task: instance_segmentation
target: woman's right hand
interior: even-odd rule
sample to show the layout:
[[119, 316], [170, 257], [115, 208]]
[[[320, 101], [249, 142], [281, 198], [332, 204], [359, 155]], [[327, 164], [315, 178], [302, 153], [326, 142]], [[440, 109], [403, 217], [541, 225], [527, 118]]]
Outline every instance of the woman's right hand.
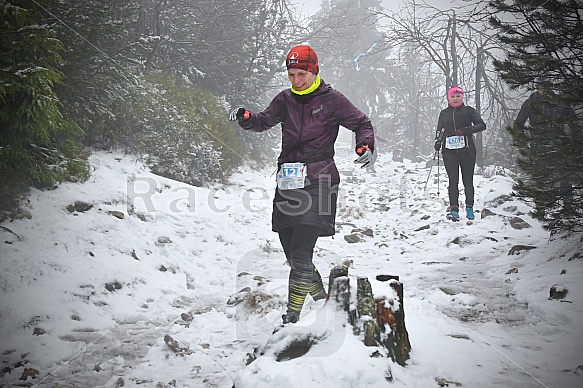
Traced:
[[230, 113], [229, 118], [230, 121], [235, 121], [244, 119], [248, 119], [250, 116], [250, 112], [244, 108], [243, 107], [240, 107], [236, 108]]

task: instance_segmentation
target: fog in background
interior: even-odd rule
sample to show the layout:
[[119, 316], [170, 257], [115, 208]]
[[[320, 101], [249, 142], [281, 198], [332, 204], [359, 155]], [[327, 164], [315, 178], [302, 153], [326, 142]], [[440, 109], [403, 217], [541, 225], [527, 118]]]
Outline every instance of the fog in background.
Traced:
[[[513, 157], [505, 127], [511, 123], [521, 103], [527, 95], [527, 90], [511, 91], [493, 70], [492, 59], [503, 54], [496, 45], [495, 33], [487, 23], [487, 9], [478, 2], [465, 2], [440, 0], [419, 2], [410, 0], [390, 1], [362, 1], [357, 2], [329, 1], [318, 2], [302, 1], [296, 3], [308, 25], [304, 42], [311, 44], [319, 55], [322, 77], [345, 94], [372, 119], [379, 137], [385, 141], [378, 150], [388, 153], [396, 150], [413, 159], [426, 157], [432, 154], [432, 143], [439, 111], [447, 106], [446, 90], [455, 84], [466, 90], [466, 104], [478, 108], [488, 125], [488, 131], [478, 135], [479, 150], [478, 165], [496, 162], [511, 166]], [[351, 135], [342, 131], [340, 139], [345, 142]], [[451, 38], [453, 30], [457, 37]]]
[[[46, 8], [35, 2], [28, 8], [12, 6], [12, 0], [2, 6], [6, 14], [1, 33], [11, 38], [2, 41], [3, 58], [10, 58], [4, 111], [5, 126], [10, 129], [6, 144], [14, 144], [0, 169], [5, 179], [5, 192], [0, 187], [0, 196], [16, 198], [32, 184], [47, 186], [65, 179], [85, 179], [88, 173], [82, 149], [120, 149], [144, 157], [156, 173], [191, 184], [200, 185], [223, 181], [238, 168], [247, 163], [261, 166], [274, 160], [282, 136], [276, 127], [259, 135], [247, 133], [225, 119], [229, 111], [241, 106], [253, 112], [263, 111], [274, 95], [289, 87], [284, 58], [289, 49], [300, 42], [312, 45], [318, 54], [322, 78], [345, 95], [372, 120], [379, 141], [376, 148], [381, 158], [395, 153], [418, 163], [434, 158], [433, 146], [439, 112], [447, 105], [446, 90], [454, 85], [465, 89], [465, 104], [476, 108], [487, 125], [486, 131], [476, 134], [478, 169], [491, 165], [516, 170], [516, 152], [508, 129], [536, 79], [549, 64], [547, 59], [557, 57], [550, 74], [563, 88], [573, 87], [573, 102], [580, 103], [580, 87], [575, 87], [581, 73], [580, 58], [563, 55], [571, 42], [580, 41], [572, 9], [565, 8], [559, 16], [564, 23], [543, 23], [558, 46], [541, 53], [537, 63], [525, 55], [517, 72], [514, 62], [505, 63], [505, 72], [500, 65], [510, 53], [521, 54], [522, 47], [499, 38], [511, 29], [494, 19], [508, 17], [496, 3], [431, 1], [334, 0], [308, 1], [261, 0], [236, 2], [227, 7], [220, 1], [174, 2], [113, 0], [105, 5], [92, 1], [48, 0]], [[521, 18], [554, 16], [561, 3], [548, 9], [533, 1], [526, 16], [521, 9], [511, 10], [512, 27], [525, 29], [521, 33], [530, 34], [529, 23], [521, 23]], [[32, 77], [20, 77], [42, 68], [39, 83]], [[546, 37], [535, 31], [528, 38], [536, 42]], [[37, 101], [46, 88], [52, 93], [46, 101]], [[31, 34], [17, 33], [30, 28]], [[351, 133], [342, 130], [343, 138]]]

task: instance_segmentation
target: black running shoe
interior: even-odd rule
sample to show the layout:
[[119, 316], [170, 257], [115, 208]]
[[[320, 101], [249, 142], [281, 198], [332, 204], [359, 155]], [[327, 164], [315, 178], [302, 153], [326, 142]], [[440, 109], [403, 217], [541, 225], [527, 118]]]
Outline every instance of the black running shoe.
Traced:
[[295, 323], [299, 320], [300, 314], [300, 312], [293, 311], [289, 311], [289, 309], [286, 314], [282, 315], [282, 320], [283, 324], [291, 323]]

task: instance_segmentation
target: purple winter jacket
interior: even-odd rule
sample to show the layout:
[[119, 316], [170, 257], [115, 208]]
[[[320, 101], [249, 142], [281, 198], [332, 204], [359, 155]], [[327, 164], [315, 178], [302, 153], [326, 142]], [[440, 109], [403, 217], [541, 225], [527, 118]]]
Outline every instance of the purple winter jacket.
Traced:
[[243, 129], [258, 132], [264, 131], [280, 123], [282, 128], [282, 150], [278, 158], [278, 164], [289, 162], [303, 162], [308, 164], [308, 180], [312, 182], [325, 181], [333, 184], [340, 182], [339, 174], [333, 159], [334, 153], [334, 144], [337, 138], [340, 125], [355, 132], [357, 149], [361, 144], [366, 144], [374, 150], [374, 136], [373, 127], [369, 118], [357, 108], [341, 93], [322, 80], [320, 86], [310, 94], [304, 95], [296, 95], [289, 89], [283, 90], [275, 97], [264, 111], [256, 113], [251, 113], [250, 119], [240, 120], [239, 124]]

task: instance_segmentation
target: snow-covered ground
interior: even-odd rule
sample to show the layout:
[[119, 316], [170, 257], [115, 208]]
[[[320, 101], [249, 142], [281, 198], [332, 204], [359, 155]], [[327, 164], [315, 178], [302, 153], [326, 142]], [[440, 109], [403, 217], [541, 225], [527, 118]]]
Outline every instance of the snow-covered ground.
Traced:
[[[583, 236], [550, 237], [528, 214], [529, 206], [510, 197], [513, 180], [505, 175], [475, 175], [477, 210], [489, 209], [496, 214], [482, 219], [479, 212], [472, 225], [445, 220], [446, 177], [441, 166], [439, 198], [436, 166], [424, 191], [429, 172], [424, 163], [396, 162], [381, 153], [373, 175], [355, 166], [350, 146], [338, 143], [336, 160], [343, 177], [336, 237], [319, 239], [314, 259], [327, 284], [329, 270], [336, 264], [351, 259], [350, 278], [383, 274], [398, 275], [405, 288], [404, 311], [412, 350], [405, 368], [384, 357], [369, 357], [379, 348], [365, 347], [331, 302], [324, 307], [308, 298], [301, 321], [289, 331], [319, 330], [328, 336], [303, 357], [278, 362], [269, 350], [246, 366], [249, 353], [268, 344], [277, 347], [272, 334], [285, 308], [288, 268], [276, 234], [271, 232], [270, 221], [274, 181], [272, 168], [258, 171], [240, 169], [229, 185], [212, 188], [193, 187], [151, 174], [140, 162], [121, 154], [99, 152], [91, 156], [92, 176], [85, 184], [63, 184], [51, 191], [34, 191], [26, 208], [33, 218], [3, 223], [0, 229], [0, 357], [2, 386], [65, 387], [280, 387], [538, 387], [577, 388], [583, 386]], [[351, 244], [343, 236], [367, 228], [374, 233], [357, 233], [361, 240]], [[515, 229], [509, 221], [518, 216], [532, 227]], [[568, 293], [563, 299], [549, 299], [551, 287]], [[89, 210], [69, 208], [78, 201], [93, 205]], [[536, 247], [508, 254], [517, 245]], [[384, 379], [390, 369], [393, 381]]]

